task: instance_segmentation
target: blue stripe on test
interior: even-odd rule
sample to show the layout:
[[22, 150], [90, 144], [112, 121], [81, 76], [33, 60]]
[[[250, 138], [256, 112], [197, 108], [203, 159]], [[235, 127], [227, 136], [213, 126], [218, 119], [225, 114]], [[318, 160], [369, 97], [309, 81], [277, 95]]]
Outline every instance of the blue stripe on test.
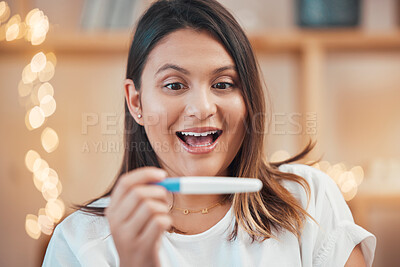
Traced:
[[180, 178], [167, 178], [161, 182], [155, 184], [165, 187], [168, 191], [173, 192], [180, 192]]

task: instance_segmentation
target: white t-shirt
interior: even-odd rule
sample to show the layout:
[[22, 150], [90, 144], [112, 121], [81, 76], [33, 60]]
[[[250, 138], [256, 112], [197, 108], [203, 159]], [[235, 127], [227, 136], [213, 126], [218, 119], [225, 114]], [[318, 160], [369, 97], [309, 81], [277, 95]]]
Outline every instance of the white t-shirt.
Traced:
[[[275, 267], [312, 266], [335, 267], [344, 266], [354, 247], [361, 242], [361, 248], [368, 267], [372, 265], [376, 244], [375, 236], [354, 223], [351, 213], [338, 188], [329, 176], [321, 171], [303, 164], [284, 164], [279, 167], [280, 171], [298, 174], [306, 179], [311, 188], [311, 196], [307, 211], [319, 224], [307, 219], [300, 241], [293, 234], [285, 230], [279, 233], [277, 239], [268, 239], [260, 243], [256, 241], [252, 244], [249, 235], [239, 228], [238, 237], [233, 241], [228, 241], [227, 238], [232, 229], [235, 220], [231, 208], [223, 218], [214, 226], [202, 233], [193, 235], [186, 235], [165, 232], [162, 237], [161, 246], [159, 252], [160, 261], [162, 266], [226, 266], [232, 267], [236, 266], [245, 267], [268, 266]], [[88, 215], [78, 210], [66, 218], [56, 227], [47, 249], [43, 266], [91, 266], [95, 267], [108, 266], [119, 266], [119, 258], [109, 229], [108, 220], [104, 217]], [[294, 182], [285, 181], [283, 185], [307, 208], [307, 197], [302, 187]], [[107, 206], [110, 198], [104, 198], [92, 204], [98, 206]]]

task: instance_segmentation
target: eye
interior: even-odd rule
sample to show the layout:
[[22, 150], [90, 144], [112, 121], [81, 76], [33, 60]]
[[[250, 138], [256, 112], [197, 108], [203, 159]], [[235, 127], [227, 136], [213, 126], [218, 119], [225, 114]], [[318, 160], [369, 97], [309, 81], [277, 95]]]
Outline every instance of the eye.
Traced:
[[184, 84], [178, 83], [171, 83], [164, 86], [172, 90], [179, 90], [184, 88], [183, 85]]
[[225, 82], [219, 82], [221, 83], [217, 83], [212, 86], [213, 87], [219, 89], [227, 89], [234, 86], [234, 84]]

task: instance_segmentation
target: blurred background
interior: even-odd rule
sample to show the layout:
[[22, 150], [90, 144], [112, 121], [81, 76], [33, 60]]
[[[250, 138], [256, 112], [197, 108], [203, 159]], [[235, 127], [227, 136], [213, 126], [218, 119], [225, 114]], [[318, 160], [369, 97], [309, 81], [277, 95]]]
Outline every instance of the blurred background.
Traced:
[[[0, 262], [0, 266], [40, 266], [54, 226], [72, 211], [71, 204], [81, 204], [100, 195], [112, 184], [120, 164], [122, 150], [123, 93], [122, 88], [129, 44], [134, 23], [151, 1], [147, 0], [57, 0], [0, 0], [0, 147]], [[398, 266], [400, 262], [397, 241], [400, 235], [400, 1], [392, 0], [246, 0], [224, 0], [220, 2], [230, 9], [247, 32], [256, 53], [273, 105], [271, 124], [266, 133], [265, 151], [270, 161], [282, 160], [300, 151], [310, 139], [317, 141], [317, 146], [305, 162], [321, 158], [321, 162], [315, 166], [330, 175], [338, 185], [352, 210], [356, 222], [377, 236], [377, 247], [374, 266]]]

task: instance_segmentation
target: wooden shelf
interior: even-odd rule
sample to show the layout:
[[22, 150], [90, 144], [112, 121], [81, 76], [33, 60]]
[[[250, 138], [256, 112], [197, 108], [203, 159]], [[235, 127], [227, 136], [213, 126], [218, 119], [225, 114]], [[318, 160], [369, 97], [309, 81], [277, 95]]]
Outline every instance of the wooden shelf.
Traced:
[[[300, 30], [302, 31], [284, 32], [269, 32], [249, 33], [249, 38], [254, 48], [257, 53], [276, 53], [301, 52], [311, 45], [318, 46], [323, 49], [332, 50], [400, 50], [400, 31], [385, 33], [369, 33], [358, 30]], [[0, 42], [0, 51], [15, 52], [37, 50], [37, 48], [58, 51], [56, 52], [85, 53], [107, 52], [112, 53], [124, 53], [128, 51], [131, 38], [131, 31], [102, 32], [87, 32], [65, 33], [54, 30], [49, 33], [45, 42], [38, 46], [33, 46], [28, 42], [24, 40], [17, 40], [9, 42], [4, 41]]]
[[369, 33], [358, 30], [304, 30], [302, 31], [284, 33], [275, 33], [253, 34], [251, 35], [250, 39], [254, 48], [258, 52], [286, 52], [290, 51], [295, 52], [300, 52], [310, 46], [318, 46], [323, 49], [332, 50], [365, 50], [400, 49], [400, 31], [388, 33]]

